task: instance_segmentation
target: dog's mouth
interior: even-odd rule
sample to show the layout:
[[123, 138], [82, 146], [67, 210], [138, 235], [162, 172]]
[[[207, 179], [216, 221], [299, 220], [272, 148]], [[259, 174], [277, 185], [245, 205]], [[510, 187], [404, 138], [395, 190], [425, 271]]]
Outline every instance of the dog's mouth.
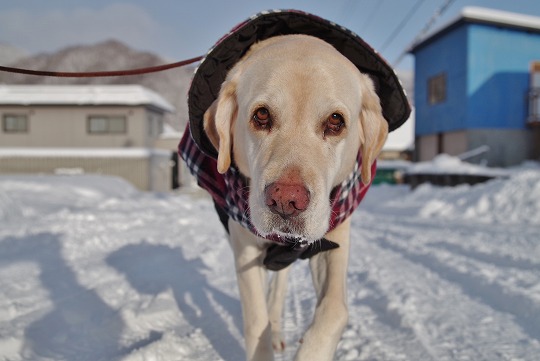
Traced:
[[[308, 210], [293, 217], [283, 217], [270, 211], [268, 208], [251, 213], [251, 220], [257, 232], [260, 236], [276, 243], [284, 245], [299, 244], [308, 245], [322, 238], [326, 232], [328, 226], [325, 221], [329, 216], [323, 215], [327, 212], [315, 212]], [[312, 213], [322, 213], [324, 214], [315, 218]], [[314, 219], [323, 219], [320, 221], [314, 221]]]
[[271, 228], [269, 233], [279, 239], [289, 243], [293, 242], [297, 242], [297, 240], [307, 241], [307, 237], [305, 235], [305, 222], [302, 216], [297, 217], [293, 217], [285, 219], [281, 217], [274, 217], [271, 223]]
[[282, 245], [292, 246], [300, 248], [306, 247], [310, 244], [309, 240], [304, 237], [304, 236], [292, 233], [279, 231], [275, 231], [269, 234], [265, 238], [270, 240], [275, 243]]

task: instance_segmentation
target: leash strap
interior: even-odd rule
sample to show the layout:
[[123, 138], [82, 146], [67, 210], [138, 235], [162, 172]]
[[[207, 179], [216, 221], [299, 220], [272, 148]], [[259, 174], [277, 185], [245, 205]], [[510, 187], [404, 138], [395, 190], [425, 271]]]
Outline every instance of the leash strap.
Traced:
[[12, 67], [0, 66], [0, 71], [21, 74], [38, 76], [51, 77], [76, 78], [87, 78], [104, 77], [125, 76], [137, 75], [158, 72], [180, 67], [200, 61], [204, 57], [201, 56], [173, 63], [150, 67], [125, 70], [111, 71], [87, 72], [63, 72], [45, 71], [25, 69]]

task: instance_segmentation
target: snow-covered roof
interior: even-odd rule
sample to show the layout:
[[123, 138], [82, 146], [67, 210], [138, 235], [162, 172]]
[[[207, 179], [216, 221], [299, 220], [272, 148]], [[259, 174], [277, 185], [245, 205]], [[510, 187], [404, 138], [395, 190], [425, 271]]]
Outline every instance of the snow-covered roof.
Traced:
[[493, 9], [478, 7], [464, 7], [458, 16], [432, 32], [427, 34], [412, 46], [411, 51], [413, 52], [430, 40], [450, 29], [462, 22], [467, 22], [491, 24], [504, 27], [517, 28], [529, 31], [540, 32], [540, 17], [529, 15]]
[[0, 105], [119, 105], [134, 106], [139, 105], [152, 106], [167, 112], [174, 112], [174, 107], [160, 95], [149, 89], [139, 85], [0, 85]]
[[540, 30], [540, 17], [498, 10], [478, 7], [466, 7], [462, 9], [461, 18], [474, 21], [478, 21], [523, 28]]

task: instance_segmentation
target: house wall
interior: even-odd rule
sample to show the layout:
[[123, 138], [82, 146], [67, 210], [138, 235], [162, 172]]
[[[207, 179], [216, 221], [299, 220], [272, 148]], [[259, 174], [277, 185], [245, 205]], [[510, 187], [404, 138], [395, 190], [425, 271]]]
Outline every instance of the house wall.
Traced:
[[537, 146], [535, 144], [534, 133], [526, 129], [474, 129], [467, 132], [467, 141], [470, 149], [474, 149], [484, 145], [489, 146], [490, 150], [481, 156], [486, 161], [488, 166], [497, 167], [506, 167], [520, 164], [526, 159], [536, 159], [538, 156]]
[[505, 167], [517, 165], [521, 163], [526, 159], [537, 159], [540, 155], [540, 147], [538, 146], [540, 137], [540, 130], [536, 132], [532, 132], [528, 130], [510, 129], [475, 129], [464, 131], [443, 133], [432, 135], [419, 136], [416, 141], [417, 161], [428, 161], [434, 158], [439, 152], [456, 156], [464, 153], [469, 150], [474, 150], [484, 146], [489, 146], [488, 151], [472, 158], [468, 161], [477, 162], [481, 162], [492, 167]]
[[444, 133], [442, 139], [443, 144], [442, 145], [442, 152], [454, 156], [459, 155], [465, 152], [470, 149], [467, 134], [465, 131], [458, 131], [452, 132]]
[[466, 104], [467, 110], [466, 124], [469, 129], [526, 129], [528, 111], [527, 96], [530, 85], [530, 68], [532, 60], [540, 60], [540, 34], [526, 31], [481, 24], [468, 24], [467, 51], [467, 59], [468, 75], [466, 88], [468, 99]]
[[[138, 147], [151, 147], [154, 140], [150, 136], [150, 131], [148, 127], [149, 111], [143, 106], [132, 107], [118, 106], [79, 106], [75, 107], [69, 106], [1, 106], [0, 111], [0, 120], [4, 114], [26, 114], [29, 121], [29, 129], [27, 133], [4, 133], [0, 126], [0, 147], [38, 147], [99, 148]], [[125, 134], [89, 134], [87, 120], [89, 115], [118, 115], [125, 116], [127, 120], [127, 129]]]
[[456, 156], [466, 152], [469, 148], [469, 140], [467, 132], [463, 131], [459, 131], [455, 132], [451, 132], [427, 135], [417, 137], [416, 141], [417, 161], [428, 161], [432, 159], [440, 153], [444, 153]]
[[[467, 82], [467, 56], [466, 52], [467, 34], [466, 28], [462, 27], [453, 30], [443, 35], [436, 41], [415, 51], [415, 98], [416, 118], [415, 135], [419, 136], [463, 129], [466, 125], [466, 110], [464, 106], [467, 102], [466, 86]], [[442, 73], [446, 73], [447, 85], [447, 96], [445, 101], [438, 104], [430, 105], [428, 101], [428, 80], [432, 77]]]
[[[164, 191], [171, 189], [172, 170], [170, 160], [172, 153], [152, 150], [160, 134], [162, 126], [162, 113], [143, 106], [1, 106], [0, 111], [0, 121], [4, 114], [25, 114], [28, 118], [28, 132], [18, 133], [4, 132], [0, 123], [0, 149], [5, 148], [9, 149], [0, 153], [0, 174], [42, 173], [51, 174], [64, 171], [101, 174], [119, 176], [129, 181], [141, 190]], [[126, 132], [121, 134], [89, 134], [88, 129], [88, 118], [91, 115], [126, 116]], [[111, 149], [129, 149], [142, 151], [147, 150], [147, 155], [118, 157], [113, 150], [110, 156], [92, 156], [93, 149], [99, 151], [100, 148]], [[27, 156], [21, 155], [14, 151], [9, 152], [10, 148], [27, 149], [37, 155]], [[81, 156], [80, 153], [69, 151], [78, 148], [90, 149], [87, 155]], [[52, 147], [59, 152], [50, 151]]]
[[119, 157], [115, 156], [105, 157], [84, 156], [54, 155], [38, 156], [10, 155], [4, 154], [0, 156], [0, 174], [45, 174], [74, 173], [103, 174], [122, 177], [127, 180], [140, 190], [151, 191], [166, 191], [171, 189], [171, 176], [170, 158], [168, 152], [155, 152], [144, 156], [136, 157]]
[[424, 135], [416, 138], [415, 145], [415, 150], [416, 154], [414, 160], [422, 162], [423, 161], [428, 161], [434, 158], [438, 153], [438, 135]]
[[119, 176], [127, 180], [139, 189], [144, 190], [150, 190], [149, 167], [148, 159], [140, 158], [125, 159], [105, 158], [56, 157], [41, 158], [39, 157], [4, 157], [0, 159], [0, 174], [53, 174], [65, 172], [100, 174]]

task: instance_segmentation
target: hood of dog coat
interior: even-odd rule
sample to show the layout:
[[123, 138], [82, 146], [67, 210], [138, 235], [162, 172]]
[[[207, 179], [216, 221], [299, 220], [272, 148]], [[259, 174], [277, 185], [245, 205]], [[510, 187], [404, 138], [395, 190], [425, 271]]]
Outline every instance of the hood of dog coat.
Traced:
[[199, 148], [212, 158], [217, 158], [217, 152], [205, 134], [203, 127], [203, 115], [218, 96], [222, 84], [228, 72], [242, 57], [254, 43], [279, 35], [303, 34], [317, 37], [331, 44], [354, 64], [362, 72], [369, 75], [375, 83], [376, 91], [381, 101], [384, 117], [388, 122], [390, 131], [397, 129], [408, 119], [411, 109], [403, 88], [396, 74], [383, 58], [357, 35], [345, 28], [319, 17], [304, 12], [293, 10], [275, 10], [261, 13], [253, 16], [234, 28], [213, 47], [199, 65], [194, 75], [188, 96], [189, 118], [192, 136]]

